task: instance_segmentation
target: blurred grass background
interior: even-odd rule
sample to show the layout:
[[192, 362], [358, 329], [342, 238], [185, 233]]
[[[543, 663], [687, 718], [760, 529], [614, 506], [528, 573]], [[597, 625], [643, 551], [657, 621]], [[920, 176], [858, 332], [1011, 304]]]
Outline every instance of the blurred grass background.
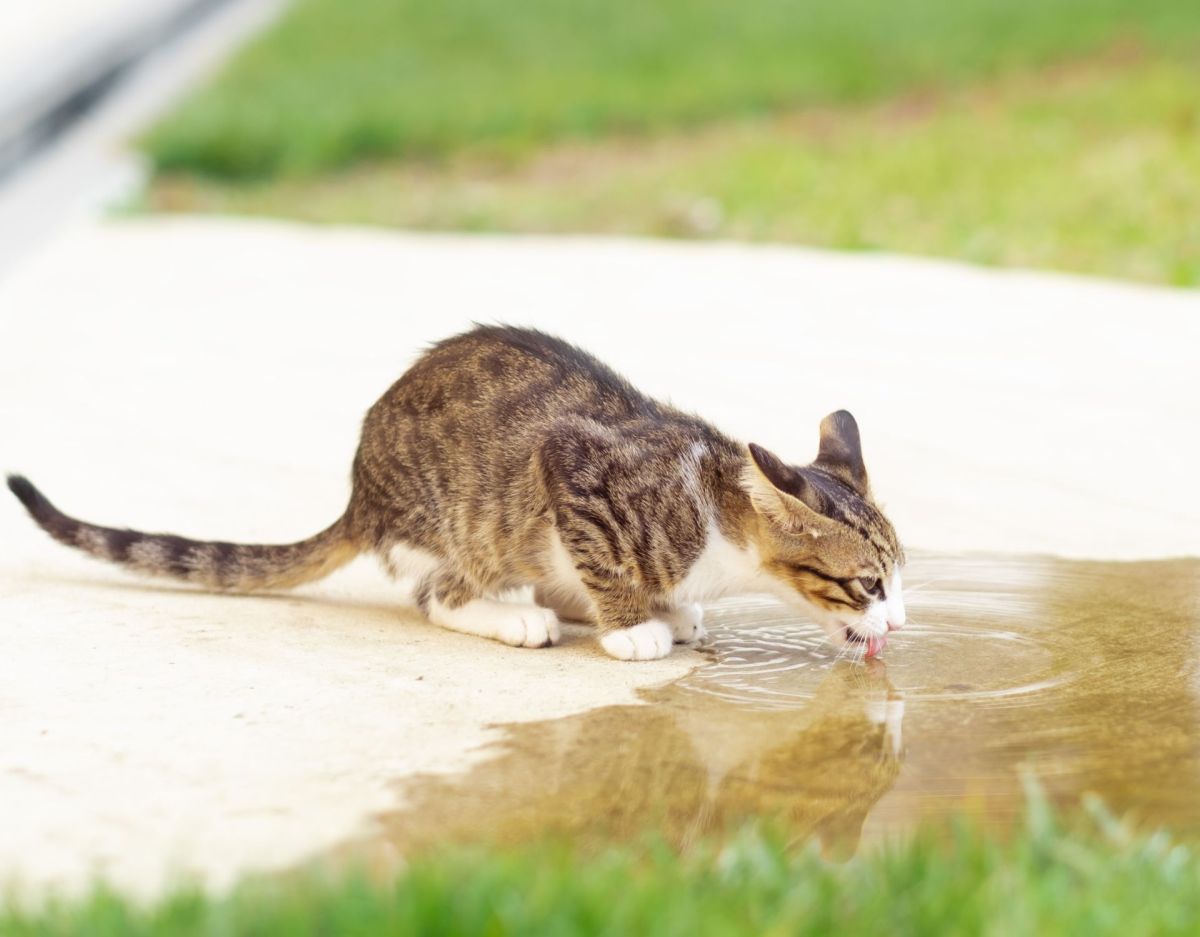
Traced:
[[1200, 283], [1200, 5], [1193, 0], [744, 0], [606, 0], [441, 0], [298, 0], [278, 24], [244, 50], [215, 82], [150, 131], [143, 142], [158, 174], [145, 202], [152, 210], [229, 212], [434, 229], [596, 232], [752, 239], [942, 255], [986, 263], [1049, 267], [1184, 285]]
[[397, 876], [294, 875], [267, 882], [247, 882], [218, 898], [188, 889], [146, 906], [102, 888], [86, 900], [61, 900], [35, 909], [14, 903], [0, 909], [0, 933], [14, 937], [88, 934], [92, 937], [234, 937], [238, 935], [373, 937], [400, 935], [518, 937], [652, 934], [660, 937], [759, 937], [766, 935], [888, 934], [893, 935], [1090, 935], [1193, 935], [1200, 916], [1200, 866], [1194, 853], [1161, 835], [1136, 834], [1093, 805], [1094, 825], [1063, 831], [1043, 805], [1035, 803], [1024, 830], [1003, 842], [966, 824], [951, 834], [927, 829], [911, 841], [838, 866], [822, 860], [815, 849], [790, 845], [782, 832], [750, 828], [726, 843], [700, 842], [680, 856], [653, 839], [588, 853], [555, 841], [493, 850], [459, 848], [410, 861]]

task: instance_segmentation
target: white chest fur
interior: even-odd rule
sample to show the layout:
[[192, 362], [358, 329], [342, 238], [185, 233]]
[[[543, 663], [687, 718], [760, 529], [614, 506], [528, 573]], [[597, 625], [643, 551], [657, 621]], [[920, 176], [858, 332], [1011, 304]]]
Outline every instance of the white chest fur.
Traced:
[[676, 590], [675, 597], [678, 604], [712, 599], [727, 595], [763, 593], [773, 593], [778, 590], [775, 581], [762, 571], [757, 550], [751, 546], [741, 547], [724, 537], [715, 523], [710, 524], [704, 549]]

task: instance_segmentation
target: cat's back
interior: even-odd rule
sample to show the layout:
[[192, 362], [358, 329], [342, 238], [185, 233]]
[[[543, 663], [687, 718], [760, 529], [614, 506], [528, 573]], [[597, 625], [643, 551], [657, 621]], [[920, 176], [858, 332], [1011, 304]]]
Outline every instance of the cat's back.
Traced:
[[522, 420], [566, 414], [580, 414], [607, 420], [654, 418], [662, 409], [596, 357], [561, 339], [533, 329], [504, 326], [478, 326], [472, 330], [444, 340], [433, 346], [407, 371], [383, 399], [426, 413], [433, 411], [462, 410], [461, 416], [518, 418]]

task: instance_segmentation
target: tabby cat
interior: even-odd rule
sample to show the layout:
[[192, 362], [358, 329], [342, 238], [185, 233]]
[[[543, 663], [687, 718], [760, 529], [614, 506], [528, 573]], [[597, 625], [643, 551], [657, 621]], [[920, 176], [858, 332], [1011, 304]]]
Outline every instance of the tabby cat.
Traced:
[[855, 421], [846, 410], [829, 415], [821, 422], [818, 458], [808, 466], [791, 466], [757, 445], [741, 446], [701, 420], [646, 397], [593, 356], [533, 329], [478, 327], [433, 346], [369, 409], [353, 466], [351, 502], [340, 519], [310, 539], [288, 545], [243, 545], [101, 527], [66, 517], [24, 477], [10, 476], [7, 484], [42, 528], [60, 542], [135, 570], [231, 591], [285, 589], [324, 577], [365, 551], [377, 555], [394, 575], [415, 578], [418, 606], [438, 625], [519, 646], [545, 647], [559, 640], [561, 618], [595, 623], [603, 650], [624, 661], [662, 658], [675, 643], [699, 641], [704, 635], [699, 600], [734, 593], [769, 593], [816, 616], [833, 643], [875, 657], [905, 620], [900, 571], [904, 557], [892, 526], [872, 500]]

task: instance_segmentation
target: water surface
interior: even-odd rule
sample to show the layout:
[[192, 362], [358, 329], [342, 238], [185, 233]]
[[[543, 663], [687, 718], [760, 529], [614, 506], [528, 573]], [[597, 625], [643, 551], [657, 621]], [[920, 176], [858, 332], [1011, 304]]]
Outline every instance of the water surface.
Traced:
[[799, 839], [816, 836], [831, 855], [842, 856], [909, 830], [921, 819], [966, 812], [992, 828], [1009, 827], [1024, 811], [1021, 772], [1033, 771], [1058, 806], [1070, 810], [1085, 792], [1098, 792], [1115, 811], [1189, 835], [1200, 831], [1200, 560], [1106, 563], [1000, 556], [961, 557], [926, 554], [913, 557], [906, 572], [910, 626], [895, 636], [881, 659], [869, 662], [839, 658], [814, 626], [767, 599], [729, 601], [708, 607], [711, 662], [675, 684], [643, 693], [646, 705], [613, 706], [558, 720], [507, 727], [503, 742], [475, 769], [460, 777], [415, 778], [401, 785], [405, 809], [379, 820], [379, 842], [402, 852], [449, 840], [519, 841], [552, 832], [587, 840], [624, 839], [655, 830], [680, 846], [761, 816], [783, 824]]

